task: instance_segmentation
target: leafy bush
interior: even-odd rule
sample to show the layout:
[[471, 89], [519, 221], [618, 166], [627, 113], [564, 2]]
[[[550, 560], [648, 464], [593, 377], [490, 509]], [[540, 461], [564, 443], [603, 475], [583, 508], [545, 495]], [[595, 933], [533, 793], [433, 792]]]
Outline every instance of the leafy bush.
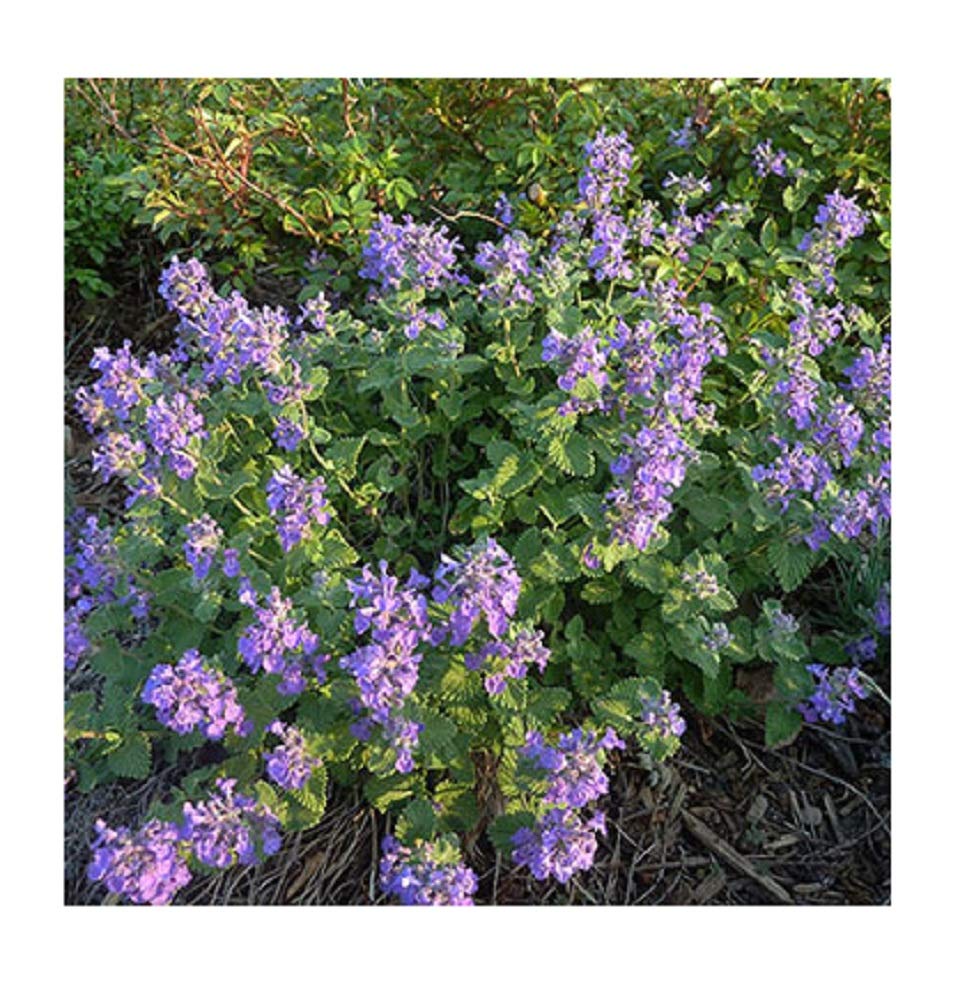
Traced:
[[[715, 118], [652, 128], [635, 151], [625, 131], [600, 129], [584, 145], [583, 165], [555, 176], [545, 232], [528, 224], [534, 205], [511, 196], [496, 203], [485, 240], [435, 221], [377, 215], [339, 300], [310, 275], [296, 316], [216, 286], [198, 260], [170, 262], [160, 292], [181, 321], [171, 353], [138, 360], [128, 347], [94, 354], [95, 383], [79, 392], [78, 408], [97, 440], [93, 468], [127, 486], [127, 515], [113, 527], [76, 513], [68, 534], [67, 666], [87, 664], [102, 681], [68, 702], [68, 757], [83, 789], [109, 779], [146, 777], [155, 760], [204, 762], [154, 807], [142, 832], [101, 830], [93, 875], [136, 901], [168, 902], [191, 868], [253, 862], [279, 845], [279, 832], [316, 825], [325, 807], [328, 781], [362, 782], [368, 801], [399, 818], [384, 847], [383, 888], [406, 902], [468, 902], [477, 883], [459, 856], [458, 837], [486, 827], [492, 842], [538, 878], [564, 881], [590, 865], [607, 820], [596, 804], [607, 791], [607, 755], [632, 744], [653, 760], [675, 752], [686, 723], [670, 692], [681, 689], [698, 712], [762, 719], [770, 743], [793, 739], [804, 718], [840, 720], [866, 690], [859, 666], [879, 655], [875, 635], [888, 632], [888, 589], [869, 589], [853, 620], [808, 632], [788, 609], [825, 568], [881, 563], [889, 526], [889, 192], [866, 136], [845, 126], [803, 87], [806, 126], [783, 133], [796, 88], [768, 91], [725, 82], [714, 88]], [[769, 671], [775, 692], [756, 705], [735, 681], [738, 668]], [[821, 92], [835, 109], [850, 90], [838, 84]], [[877, 103], [883, 88], [865, 83], [854, 92]], [[210, 98], [231, 108], [234, 88]], [[160, 872], [147, 893], [138, 878]]]
[[115, 289], [105, 276], [110, 256], [120, 250], [134, 220], [137, 208], [135, 203], [124, 198], [119, 187], [111, 183], [132, 168], [133, 162], [125, 150], [103, 150], [91, 152], [81, 146], [74, 146], [69, 152], [65, 168], [65, 282], [68, 287], [74, 286], [86, 299], [114, 295]]

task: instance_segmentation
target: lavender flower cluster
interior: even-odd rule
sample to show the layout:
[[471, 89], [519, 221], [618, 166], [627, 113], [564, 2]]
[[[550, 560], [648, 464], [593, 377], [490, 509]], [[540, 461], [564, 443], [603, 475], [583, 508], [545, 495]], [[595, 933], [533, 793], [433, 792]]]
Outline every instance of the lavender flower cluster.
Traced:
[[216, 782], [216, 792], [212, 797], [198, 804], [187, 803], [183, 806], [184, 820], [178, 834], [189, 846], [199, 861], [212, 867], [223, 869], [237, 863], [248, 865], [255, 864], [259, 858], [259, 847], [266, 856], [276, 853], [281, 845], [281, 834], [278, 820], [268, 807], [247, 796], [235, 793], [236, 779], [219, 778]]
[[209, 799], [198, 804], [184, 803], [182, 825], [151, 820], [133, 834], [126, 826], [114, 831], [100, 819], [96, 821], [92, 860], [87, 871], [89, 880], [103, 883], [110, 892], [120, 894], [137, 904], [166, 905], [192, 878], [186, 858], [191, 852], [201, 863], [218, 868], [226, 868], [235, 863], [250, 865], [258, 862], [258, 846], [265, 855], [276, 853], [282, 844], [279, 821], [269, 809], [251, 798], [235, 793], [233, 779], [218, 779], [216, 793]]
[[188, 649], [176, 665], [158, 664], [153, 668], [140, 697], [144, 703], [154, 707], [159, 722], [180, 735], [198, 729], [207, 739], [220, 740], [231, 726], [239, 736], [246, 736], [251, 730], [233, 684], [225, 675], [207, 665], [197, 649]]
[[324, 479], [320, 476], [309, 482], [298, 476], [287, 463], [273, 473], [267, 485], [267, 501], [269, 510], [276, 519], [278, 532], [283, 551], [288, 552], [297, 545], [311, 537], [313, 523], [325, 526], [331, 518], [325, 493], [327, 489]]
[[485, 643], [476, 654], [468, 653], [465, 659], [468, 670], [479, 670], [488, 660], [494, 669], [489, 670], [484, 677], [484, 689], [491, 695], [497, 695], [506, 689], [508, 678], [525, 679], [530, 666], [536, 666], [539, 672], [543, 673], [550, 657], [550, 650], [543, 645], [544, 633], [540, 630], [518, 628], [510, 641], [496, 640]]
[[185, 526], [186, 541], [184, 545], [184, 551], [187, 563], [192, 568], [195, 580], [203, 580], [208, 574], [215, 556], [220, 548], [223, 535], [222, 530], [212, 517], [206, 513]]
[[434, 630], [433, 638], [436, 643], [442, 641], [448, 633], [450, 645], [460, 647], [466, 642], [476, 621], [484, 617], [490, 637], [499, 638], [504, 635], [516, 611], [521, 585], [521, 580], [510, 556], [494, 539], [488, 538], [474, 544], [458, 561], [443, 553], [434, 578], [436, 582], [432, 592], [433, 601], [453, 607], [446, 626]]
[[386, 741], [396, 754], [395, 768], [402, 773], [410, 772], [414, 767], [413, 754], [423, 725], [405, 717], [403, 711], [406, 701], [417, 684], [422, 653], [418, 651], [419, 645], [430, 637], [426, 601], [422, 591], [430, 581], [414, 570], [403, 585], [389, 571], [385, 560], [379, 566], [378, 577], [367, 565], [358, 579], [347, 584], [351, 596], [349, 605], [356, 609], [355, 629], [358, 636], [369, 632], [373, 641], [343, 658], [340, 665], [356, 680], [360, 698], [351, 706], [359, 717], [352, 727], [353, 734], [359, 739], [368, 740], [375, 725], [380, 728]]
[[[300, 379], [306, 344], [305, 329], [301, 339], [290, 336], [290, 320], [283, 309], [253, 308], [238, 291], [225, 298], [215, 294], [206, 269], [195, 259], [182, 263], [175, 256], [161, 277], [160, 291], [169, 308], [179, 316], [178, 339], [170, 355], [151, 354], [144, 363], [132, 355], [130, 341], [114, 354], [102, 347], [96, 351], [91, 366], [100, 374], [93, 384], [77, 390], [76, 406], [94, 440], [93, 466], [107, 482], [112, 476], [125, 479], [129, 493], [127, 504], [162, 496], [165, 471], [184, 481], [194, 478], [207, 434], [202, 408], [213, 390], [240, 385], [252, 375], [277, 413], [273, 440], [282, 450], [294, 451], [305, 436], [305, 427], [280, 411], [304, 398], [310, 387]], [[324, 325], [328, 304], [323, 297], [307, 303], [296, 327]]]
[[305, 736], [297, 727], [288, 725], [277, 719], [267, 727], [266, 731], [278, 737], [281, 741], [272, 751], [263, 753], [263, 757], [267, 762], [266, 769], [270, 778], [283, 789], [293, 791], [301, 789], [308, 782], [313, 770], [322, 763], [321, 759], [313, 756], [308, 750]]
[[798, 248], [806, 257], [806, 262], [813, 276], [811, 282], [812, 288], [832, 293], [836, 288], [835, 267], [837, 254], [853, 239], [862, 236], [869, 220], [869, 215], [859, 207], [854, 198], [845, 196], [837, 190], [827, 196], [814, 217], [814, 228], [803, 237]]
[[563, 885], [578, 871], [592, 867], [597, 844], [595, 834], [605, 832], [605, 816], [598, 809], [588, 816], [581, 811], [608, 792], [608, 782], [601, 765], [604, 752], [616, 748], [623, 749], [625, 745], [609, 727], [599, 740], [594, 733], [576, 729], [560, 736], [556, 746], [548, 745], [542, 735], [535, 731], [529, 732], [520, 755], [535, 766], [547, 783], [542, 802], [551, 807], [538, 818], [535, 827], [521, 827], [512, 836], [514, 864], [526, 865], [535, 878], [542, 880], [552, 877]]
[[[648, 731], [663, 739], [682, 736], [686, 728], [686, 724], [680, 713], [680, 706], [672, 701], [669, 691], [662, 691], [658, 697], [642, 697], [641, 719]], [[718, 641], [723, 638], [719, 632]], [[728, 631], [726, 627], [726, 636]]]
[[773, 151], [771, 139], [766, 139], [755, 146], [752, 152], [752, 161], [753, 169], [758, 177], [764, 178], [771, 174], [781, 177], [785, 177], [787, 172], [786, 162], [788, 157], [786, 152], [781, 149]]
[[[796, 314], [789, 325], [789, 340], [781, 350], [762, 348], [764, 359], [771, 368], [774, 390], [782, 414], [795, 426], [796, 435], [771, 434], [769, 440], [779, 451], [770, 464], [757, 464], [751, 471], [753, 480], [761, 486], [765, 499], [785, 513], [794, 497], [808, 498], [814, 508], [813, 520], [801, 539], [815, 551], [835, 535], [845, 540], [854, 540], [866, 531], [878, 536], [890, 520], [890, 340], [887, 336], [878, 352], [866, 346], [843, 372], [846, 379], [835, 392], [823, 391], [815, 362], [848, 325], [851, 316], [841, 303], [818, 307], [802, 282], [792, 282], [787, 296]], [[881, 455], [878, 467], [850, 480], [846, 474], [859, 454]]]
[[92, 846], [93, 858], [87, 870], [88, 879], [103, 883], [109, 892], [125, 896], [136, 904], [168, 905], [178, 890], [191, 881], [191, 873], [180, 849], [181, 839], [177, 825], [153, 820], [134, 834], [125, 826], [114, 831], [100, 818], [95, 823], [96, 837]]
[[299, 694], [305, 689], [305, 671], [310, 668], [318, 679], [324, 680], [326, 676], [324, 666], [329, 657], [325, 654], [315, 654], [320, 638], [305, 625], [299, 623], [293, 615], [293, 606], [291, 598], [283, 598], [278, 587], [273, 587], [264, 608], [260, 605], [258, 597], [247, 579], [243, 579], [239, 591], [239, 601], [254, 611], [255, 621], [244, 629], [238, 640], [238, 652], [245, 664], [255, 673], [260, 670], [281, 677], [277, 690], [284, 694]]
[[533, 302], [533, 291], [521, 280], [531, 275], [530, 256], [531, 249], [529, 241], [523, 232], [514, 232], [505, 235], [499, 243], [483, 242], [478, 247], [474, 262], [485, 275], [485, 280], [481, 283], [478, 294], [481, 301], [491, 301], [501, 309], [507, 309], [519, 303], [529, 304]]
[[423, 842], [414, 847], [404, 846], [392, 836], [387, 836], [382, 843], [382, 856], [380, 862], [380, 886], [383, 891], [396, 897], [402, 905], [467, 906], [473, 905], [473, 895], [478, 888], [477, 878], [471, 869], [461, 863], [447, 863], [439, 861], [433, 844]]
[[838, 667], [832, 670], [823, 664], [814, 663], [806, 667], [816, 680], [816, 688], [807, 701], [800, 703], [797, 707], [807, 722], [814, 723], [822, 721], [842, 726], [848, 715], [856, 711], [856, 699], [863, 699], [867, 697], [867, 692], [859, 676], [858, 667]]
[[73, 671], [92, 648], [83, 625], [89, 615], [98, 608], [110, 605], [129, 607], [134, 619], [143, 620], [148, 614], [149, 602], [147, 593], [136, 585], [132, 575], [123, 571], [119, 553], [110, 528], [100, 527], [96, 517], [77, 510], [65, 526], [65, 616], [64, 621], [65, 669]]
[[406, 215], [401, 223], [394, 222], [390, 216], [381, 213], [369, 234], [368, 241], [363, 250], [364, 265], [359, 276], [378, 283], [382, 292], [397, 290], [407, 284], [411, 287], [434, 291], [450, 283], [465, 283], [467, 279], [457, 271], [457, 251], [461, 248], [457, 238], [447, 238], [446, 229], [414, 222], [412, 216]]

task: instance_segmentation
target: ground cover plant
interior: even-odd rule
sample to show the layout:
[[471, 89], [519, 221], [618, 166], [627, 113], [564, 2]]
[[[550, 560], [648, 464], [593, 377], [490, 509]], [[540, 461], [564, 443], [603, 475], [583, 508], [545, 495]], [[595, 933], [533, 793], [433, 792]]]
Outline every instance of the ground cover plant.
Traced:
[[[167, 259], [157, 278], [175, 329], [160, 349], [141, 351], [129, 341], [96, 349], [73, 407], [92, 443], [91, 471], [124, 497], [116, 517], [70, 509], [65, 535], [68, 776], [82, 794], [112, 782], [143, 782], [161, 766], [174, 775], [131, 827], [96, 822], [88, 876], [115, 899], [170, 904], [202, 873], [258, 864], [280, 850], [285, 834], [319, 828], [335, 788], [356, 788], [393, 826], [380, 845], [379, 889], [402, 904], [472, 904], [480, 885], [469, 856], [482, 838], [537, 887], [580, 879], [609, 837], [606, 801], [622, 753], [655, 772], [676, 754], [688, 726], [719, 718], [755, 724], [771, 748], [794, 741], [804, 724], [842, 727], [865, 701], [886, 699], [889, 640], [890, 396], [888, 95], [878, 81], [708, 82], [697, 98], [672, 85], [639, 112], [621, 101], [640, 82], [624, 81], [574, 118], [589, 127], [579, 139], [566, 128], [536, 146], [518, 145], [504, 191], [486, 176], [474, 202], [469, 172], [448, 211], [420, 211], [419, 176], [397, 198], [359, 210], [357, 242], [343, 235], [324, 264], [314, 232], [302, 231], [285, 270], [304, 266], [296, 303], [253, 302], [237, 269], [206, 266], [205, 249], [224, 266], [235, 241], [206, 235]], [[581, 100], [582, 87], [526, 86], [528, 106], [553, 97], [559, 116]], [[809, 613], [809, 588], [832, 577], [842, 595], [834, 614]], [[209, 84], [211, 99], [231, 108], [235, 86]]]

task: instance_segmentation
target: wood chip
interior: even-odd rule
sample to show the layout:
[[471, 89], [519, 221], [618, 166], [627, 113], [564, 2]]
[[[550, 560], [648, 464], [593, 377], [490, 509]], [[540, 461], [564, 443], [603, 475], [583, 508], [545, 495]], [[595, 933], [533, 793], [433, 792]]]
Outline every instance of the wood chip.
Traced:
[[776, 852], [794, 846], [800, 842], [800, 837], [795, 834], [785, 834], [772, 841], [764, 844], [763, 849], [767, 852]]
[[692, 892], [692, 899], [695, 904], [706, 904], [727, 887], [728, 881], [723, 871], [718, 871], [704, 879]]
[[768, 800], [760, 793], [753, 801], [748, 811], [746, 819], [749, 825], [755, 825], [764, 817], [768, 808]]
[[717, 854], [730, 865], [750, 878], [776, 899], [789, 905], [793, 901], [789, 893], [770, 876], [759, 872], [751, 862], [740, 854], [689, 811], [682, 811], [682, 817], [688, 831], [708, 848]]
[[838, 844], [844, 843], [844, 837], [839, 822], [833, 801], [828, 793], [824, 793], [823, 799], [827, 815], [835, 837]]

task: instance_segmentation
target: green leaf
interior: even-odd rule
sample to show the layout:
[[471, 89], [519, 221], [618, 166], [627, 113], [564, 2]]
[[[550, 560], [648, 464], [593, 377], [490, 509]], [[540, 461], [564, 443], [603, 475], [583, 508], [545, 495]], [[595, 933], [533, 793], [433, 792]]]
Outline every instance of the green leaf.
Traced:
[[814, 564], [815, 558], [811, 550], [803, 544], [789, 544], [778, 538], [771, 543], [767, 551], [767, 558], [784, 592], [790, 592], [798, 588], [808, 575]]
[[431, 803], [424, 798], [415, 798], [408, 803], [396, 825], [395, 832], [398, 839], [407, 844], [412, 845], [418, 840], [431, 840], [435, 834], [437, 818]]
[[149, 738], [145, 733], [138, 732], [124, 733], [121, 743], [111, 753], [109, 757], [109, 765], [113, 773], [122, 778], [145, 779], [151, 770], [151, 744]]
[[325, 458], [333, 463], [335, 474], [343, 479], [349, 479], [355, 476], [357, 461], [367, 438], [365, 434], [358, 437], [340, 439], [332, 441], [326, 450]]
[[415, 771], [408, 774], [391, 773], [385, 776], [373, 776], [365, 783], [363, 791], [366, 798], [378, 811], [384, 812], [393, 804], [411, 798], [420, 788], [422, 783], [419, 775]]
[[778, 240], [778, 228], [774, 219], [770, 216], [763, 224], [760, 231], [760, 243], [767, 253], [771, 253], [776, 247]]
[[588, 603], [597, 605], [614, 603], [621, 594], [621, 587], [618, 581], [610, 576], [591, 580], [582, 587], [581, 596]]
[[773, 748], [787, 745], [793, 742], [802, 727], [802, 717], [799, 712], [788, 708], [777, 702], [772, 702], [767, 706], [766, 715], [766, 745]]

